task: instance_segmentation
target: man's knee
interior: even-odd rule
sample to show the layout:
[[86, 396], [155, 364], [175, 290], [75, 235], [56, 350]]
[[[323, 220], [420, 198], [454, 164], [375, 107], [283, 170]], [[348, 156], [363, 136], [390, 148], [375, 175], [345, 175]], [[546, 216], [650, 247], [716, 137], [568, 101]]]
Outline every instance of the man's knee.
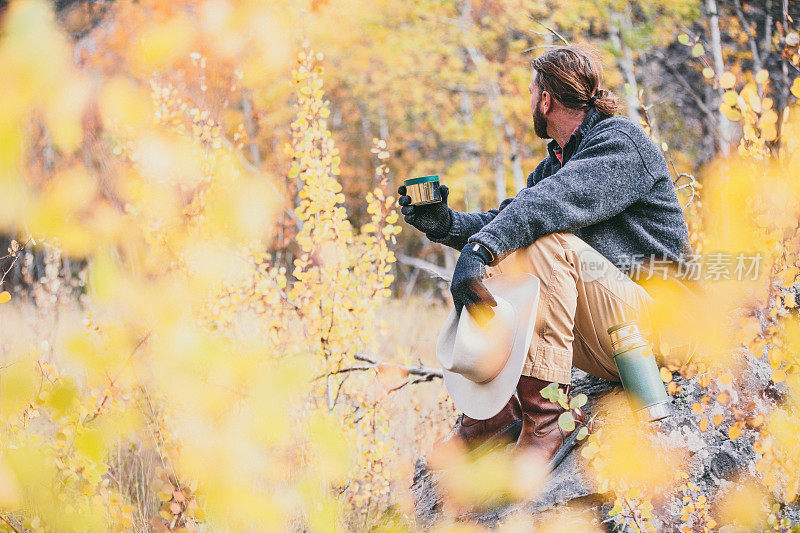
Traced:
[[569, 233], [558, 232], [542, 236], [529, 246], [516, 250], [501, 261], [498, 266], [500, 271], [522, 271], [531, 273], [539, 276], [552, 273], [554, 266], [559, 265], [570, 267], [574, 267], [573, 254], [573, 249], [576, 243], [575, 239], [581, 242], [579, 238]]

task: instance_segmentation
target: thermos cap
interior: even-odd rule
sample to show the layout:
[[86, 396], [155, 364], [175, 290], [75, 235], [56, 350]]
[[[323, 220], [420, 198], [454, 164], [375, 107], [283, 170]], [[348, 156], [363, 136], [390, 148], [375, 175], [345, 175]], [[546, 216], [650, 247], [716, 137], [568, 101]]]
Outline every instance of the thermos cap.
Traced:
[[404, 180], [404, 184], [407, 186], [412, 185], [423, 183], [435, 182], [439, 181], [439, 175], [432, 175], [430, 176], [425, 176], [421, 177], [411, 178]]
[[608, 328], [607, 332], [609, 335], [613, 332], [619, 329], [627, 326], [639, 324], [635, 321], [627, 321], [615, 325]]
[[612, 350], [613, 352], [612, 357], [632, 349], [644, 346], [648, 346], [647, 342], [640, 332], [637, 321], [627, 321], [608, 328], [607, 331], [610, 337]]

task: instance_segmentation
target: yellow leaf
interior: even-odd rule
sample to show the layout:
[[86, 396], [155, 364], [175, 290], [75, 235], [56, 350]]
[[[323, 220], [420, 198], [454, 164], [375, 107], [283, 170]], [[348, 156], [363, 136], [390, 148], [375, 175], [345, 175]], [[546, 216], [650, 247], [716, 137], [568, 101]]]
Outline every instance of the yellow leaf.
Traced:
[[724, 72], [720, 77], [720, 86], [724, 89], [729, 89], [733, 87], [736, 83], [736, 79], [734, 75], [730, 72]]
[[106, 452], [106, 446], [101, 433], [96, 430], [86, 430], [75, 437], [74, 442], [75, 449], [82, 455], [91, 461], [98, 462], [102, 461]]
[[10, 301], [11, 297], [10, 293], [7, 291], [3, 291], [1, 292], [0, 293], [0, 303], [5, 303], [9, 301]]
[[788, 308], [792, 308], [796, 307], [796, 298], [794, 293], [788, 293], [784, 298], [784, 306]]
[[738, 99], [738, 94], [736, 91], [728, 90], [723, 95], [723, 101], [726, 105], [731, 106], [736, 106]]
[[732, 122], [738, 122], [742, 117], [741, 112], [736, 109], [729, 107], [725, 106], [723, 110], [722, 110], [728, 120]]
[[757, 83], [762, 84], [766, 82], [769, 78], [769, 74], [767, 70], [763, 69], [762, 69], [757, 72], [755, 79]]
[[795, 97], [800, 98], [800, 78], [795, 78], [791, 87], [791, 92]]
[[0, 375], [0, 417], [6, 417], [16, 414], [26, 406], [31, 400], [36, 391], [37, 377], [36, 372], [31, 362], [23, 359], [4, 363], [4, 367]]
[[785, 371], [781, 369], [775, 369], [772, 374], [771, 378], [773, 382], [777, 383], [785, 381], [787, 376]]

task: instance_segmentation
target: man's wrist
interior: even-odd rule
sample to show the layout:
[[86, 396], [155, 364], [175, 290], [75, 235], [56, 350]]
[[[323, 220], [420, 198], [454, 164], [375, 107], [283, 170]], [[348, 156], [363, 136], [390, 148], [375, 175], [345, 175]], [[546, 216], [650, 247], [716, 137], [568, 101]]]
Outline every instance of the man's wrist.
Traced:
[[469, 241], [462, 251], [462, 252], [467, 251], [476, 255], [487, 265], [491, 264], [494, 260], [494, 254], [486, 246], [481, 243], [473, 241]]

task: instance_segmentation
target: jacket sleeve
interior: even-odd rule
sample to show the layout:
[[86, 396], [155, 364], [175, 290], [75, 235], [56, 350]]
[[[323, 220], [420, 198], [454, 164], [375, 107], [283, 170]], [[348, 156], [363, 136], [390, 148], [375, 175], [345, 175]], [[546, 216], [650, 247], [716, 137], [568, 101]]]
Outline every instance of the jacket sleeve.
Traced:
[[[474, 234], [478, 233], [484, 226], [490, 222], [505, 208], [515, 199], [513, 198], [507, 198], [501, 203], [497, 209], [492, 209], [486, 212], [472, 213], [468, 213], [452, 210], [452, 225], [450, 231], [444, 237], [436, 237], [430, 234], [426, 234], [429, 240], [449, 246], [460, 251], [466, 244]], [[531, 183], [531, 179], [536, 179], [536, 176], [541, 174], [547, 159], [546, 157], [528, 177], [528, 183]]]
[[444, 237], [436, 237], [430, 234], [426, 234], [429, 240], [449, 246], [457, 250], [461, 250], [467, 243], [470, 237], [482, 229], [486, 224], [492, 220], [508, 205], [512, 202], [513, 198], [506, 198], [497, 209], [492, 209], [486, 212], [468, 213], [452, 210], [452, 225], [450, 230]]
[[515, 250], [530, 245], [540, 237], [555, 232], [570, 231], [600, 222], [616, 215], [647, 193], [655, 183], [656, 177], [647, 166], [633, 141], [624, 131], [617, 129], [601, 133], [587, 141], [587, 146], [569, 160], [562, 168], [533, 186], [524, 189], [470, 239], [486, 246], [493, 254], [496, 262]]

